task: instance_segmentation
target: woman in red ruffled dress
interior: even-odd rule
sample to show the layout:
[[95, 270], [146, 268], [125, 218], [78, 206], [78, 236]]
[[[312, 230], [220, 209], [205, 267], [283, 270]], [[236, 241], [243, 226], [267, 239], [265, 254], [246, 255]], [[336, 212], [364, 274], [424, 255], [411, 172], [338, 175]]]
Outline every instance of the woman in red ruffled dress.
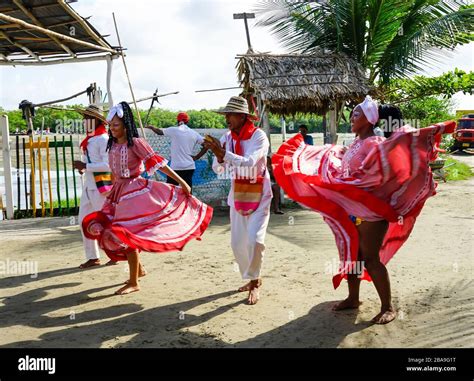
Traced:
[[359, 308], [359, 290], [361, 279], [372, 280], [381, 301], [381, 311], [371, 320], [376, 324], [385, 324], [397, 317], [391, 301], [391, 292], [388, 272], [385, 266], [408, 238], [426, 200], [435, 194], [436, 186], [428, 163], [436, 158], [442, 134], [454, 132], [455, 122], [446, 122], [418, 130], [408, 126], [399, 127], [388, 139], [375, 135], [373, 129], [379, 118], [377, 105], [368, 96], [364, 102], [355, 107], [351, 119], [352, 131], [358, 136], [347, 150], [343, 146], [327, 145], [318, 147], [305, 145], [302, 135], [298, 135], [282, 145], [272, 159], [275, 178], [290, 198], [320, 213], [333, 232], [340, 257], [340, 266], [332, 282], [336, 289], [344, 278], [348, 280], [349, 292], [348, 298], [334, 306], [335, 310]]
[[[162, 252], [181, 250], [190, 239], [199, 239], [206, 229], [212, 217], [212, 208], [193, 197], [186, 182], [167, 166], [167, 160], [156, 154], [144, 139], [139, 137], [131, 109], [126, 102], [122, 102], [111, 109], [107, 118], [110, 125], [108, 148], [109, 154], [109, 164], [113, 174], [113, 187], [101, 211], [90, 214], [83, 219], [82, 227], [85, 235], [89, 238], [98, 240], [100, 246], [113, 261], [128, 261], [130, 272], [130, 279], [115, 293], [121, 295], [139, 291], [138, 277], [146, 274], [139, 260], [139, 251]], [[180, 187], [155, 181], [147, 180], [140, 176], [144, 169], [151, 175], [154, 171], [159, 170], [177, 181]]]

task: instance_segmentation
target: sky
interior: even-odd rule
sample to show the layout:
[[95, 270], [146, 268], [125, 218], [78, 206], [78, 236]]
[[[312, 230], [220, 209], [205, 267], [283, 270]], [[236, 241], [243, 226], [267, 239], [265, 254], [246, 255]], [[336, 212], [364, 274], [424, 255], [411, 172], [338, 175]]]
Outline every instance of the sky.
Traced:
[[[93, 15], [89, 21], [103, 34], [111, 34], [106, 39], [113, 45], [118, 45], [113, 22], [112, 11], [116, 16], [123, 47], [127, 48], [126, 61], [136, 97], [141, 98], [152, 95], [156, 88], [162, 93], [180, 91], [178, 95], [160, 98], [161, 107], [175, 111], [194, 109], [216, 109], [226, 104], [229, 97], [239, 94], [239, 89], [196, 94], [196, 90], [237, 86], [236, 54], [246, 53], [247, 45], [243, 20], [233, 20], [233, 13], [252, 12], [259, 0], [81, 0], [70, 5], [83, 17]], [[84, 90], [94, 81], [106, 92], [106, 61], [85, 63], [27, 67], [0, 67], [0, 108], [15, 109], [24, 98], [37, 103], [65, 97]], [[427, 70], [425, 75], [438, 75], [455, 67], [468, 71], [474, 69], [474, 42], [451, 52], [447, 52], [443, 64]], [[285, 53], [284, 49], [266, 28], [254, 26], [256, 20], [249, 20], [251, 40], [254, 50], [260, 52]], [[117, 103], [123, 100], [132, 100], [121, 60], [115, 60], [112, 81], [113, 101]], [[454, 99], [457, 109], [474, 109], [474, 96], [456, 95]], [[67, 103], [88, 103], [86, 95]], [[139, 107], [148, 109], [150, 102], [142, 102]]]

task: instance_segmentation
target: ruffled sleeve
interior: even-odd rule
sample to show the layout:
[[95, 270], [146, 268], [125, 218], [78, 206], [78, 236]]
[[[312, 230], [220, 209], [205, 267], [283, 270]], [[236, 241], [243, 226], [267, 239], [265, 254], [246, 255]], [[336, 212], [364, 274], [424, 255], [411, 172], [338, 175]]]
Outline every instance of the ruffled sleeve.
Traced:
[[144, 139], [140, 138], [134, 138], [134, 144], [132, 148], [133, 152], [138, 156], [138, 158], [144, 162], [146, 172], [151, 175], [157, 170], [167, 165], [168, 161], [160, 155], [156, 154], [148, 143]]

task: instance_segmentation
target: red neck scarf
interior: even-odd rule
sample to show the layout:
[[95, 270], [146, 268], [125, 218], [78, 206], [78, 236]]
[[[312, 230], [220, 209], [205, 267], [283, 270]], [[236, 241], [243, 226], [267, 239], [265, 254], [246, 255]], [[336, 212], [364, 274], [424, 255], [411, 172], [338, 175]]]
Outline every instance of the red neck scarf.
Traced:
[[93, 135], [89, 135], [89, 133], [86, 138], [81, 142], [80, 146], [83, 152], [85, 152], [87, 149], [88, 140], [93, 137], [98, 136], [103, 134], [107, 134], [107, 132], [106, 128], [104, 124], [100, 124], [95, 130]]
[[240, 132], [238, 136], [234, 131], [231, 132], [232, 138], [236, 141], [235, 148], [235, 154], [242, 156], [243, 152], [240, 143], [241, 141], [250, 139], [254, 133], [257, 129], [254, 125], [252, 121], [248, 118], [246, 122]]

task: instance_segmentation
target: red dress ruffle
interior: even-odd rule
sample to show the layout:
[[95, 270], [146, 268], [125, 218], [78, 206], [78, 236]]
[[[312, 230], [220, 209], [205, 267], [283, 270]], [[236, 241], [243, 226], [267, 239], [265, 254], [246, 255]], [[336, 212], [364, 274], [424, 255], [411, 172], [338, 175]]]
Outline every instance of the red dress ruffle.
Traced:
[[[380, 252], [381, 263], [386, 264], [409, 237], [417, 218], [427, 199], [435, 194], [435, 185], [429, 163], [437, 157], [438, 149], [442, 134], [453, 133], [456, 123], [449, 121], [418, 130], [405, 126], [394, 133], [391, 138], [377, 144], [371, 149], [356, 171], [349, 173], [343, 170], [344, 147], [331, 145], [317, 147], [305, 145], [302, 135], [298, 134], [280, 147], [277, 153], [273, 155], [272, 160], [275, 179], [291, 199], [321, 214], [330, 227], [335, 237], [340, 259], [340, 266], [333, 278], [333, 284], [336, 289], [356, 263], [359, 244], [358, 231], [348, 215], [353, 215], [368, 221], [387, 220], [390, 224]], [[368, 273], [364, 270], [361, 279], [370, 280]]]

